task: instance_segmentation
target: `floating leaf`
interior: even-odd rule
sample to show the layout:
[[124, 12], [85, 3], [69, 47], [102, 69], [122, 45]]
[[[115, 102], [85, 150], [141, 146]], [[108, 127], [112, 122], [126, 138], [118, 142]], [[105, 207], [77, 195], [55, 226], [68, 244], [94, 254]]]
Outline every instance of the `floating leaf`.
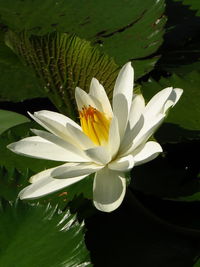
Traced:
[[115, 80], [118, 73], [118, 68], [114, 61], [101, 53], [88, 42], [72, 35], [55, 33], [41, 37], [33, 36], [29, 38], [25, 33], [19, 35], [9, 32], [7, 36], [7, 44], [19, 54], [25, 61], [29, 65], [33, 67], [36, 73], [41, 79], [44, 85], [44, 89], [55, 104], [61, 111], [75, 118], [77, 117], [76, 113], [75, 94], [74, 89], [78, 86], [88, 92], [91, 79], [94, 77], [98, 79], [105, 87], [109, 94], [113, 88]]
[[99, 44], [102, 50], [110, 56], [115, 58], [116, 62], [121, 65], [131, 59], [136, 69], [140, 68], [141, 72], [136, 73], [138, 77], [144, 75], [152, 69], [157, 57], [153, 57], [152, 54], [157, 51], [162, 42], [163, 28], [167, 18], [163, 15], [165, 7], [165, 0], [150, 0], [141, 2], [140, 0], [129, 0], [125, 2], [123, 0], [101, 1], [94, 1], [90, 0], [86, 3], [82, 0], [75, 0], [71, 2], [60, 0], [55, 1], [49, 0], [45, 0], [41, 3], [39, 0], [31, 1], [27, 0], [23, 1], [17, 0], [13, 3], [13, 0], [4, 1], [0, 0], [0, 13], [2, 23], [11, 30], [19, 32], [26, 30], [31, 34], [42, 35], [55, 31], [71, 33], [90, 41], [94, 44]]
[[[200, 70], [200, 65], [199, 61], [200, 53], [200, 40], [199, 36], [200, 26], [200, 17], [195, 16], [196, 12], [192, 10], [190, 10], [188, 6], [183, 5], [183, 1], [177, 0], [179, 1], [168, 0], [166, 3], [166, 14], [168, 18], [166, 25], [166, 32], [164, 36], [164, 41], [162, 46], [160, 47], [159, 52], [161, 56], [156, 66], [155, 72], [157, 76], [160, 73], [175, 73], [179, 75], [184, 75], [194, 70]], [[195, 0], [189, 1], [185, 0], [189, 3], [195, 2]], [[198, 4], [199, 6], [199, 1], [197, 0]], [[176, 12], [173, 11], [176, 10]]]
[[0, 85], [0, 101], [11, 101], [15, 102], [22, 101], [26, 99], [34, 98], [39, 97], [44, 97], [45, 93], [42, 91], [40, 86], [32, 70], [29, 69], [20, 62], [19, 58], [5, 45], [4, 40], [4, 36], [0, 32], [0, 70], [1, 74]]
[[13, 112], [5, 110], [0, 110], [0, 134], [6, 130], [16, 125], [27, 122], [30, 120], [28, 118], [20, 114]]
[[200, 2], [197, 0], [173, 0], [177, 2], [182, 2], [183, 5], [189, 6], [189, 8], [196, 11], [196, 15], [199, 16], [200, 16]]
[[38, 205], [31, 206], [23, 203], [21, 201], [15, 204], [11, 204], [2, 200], [0, 208], [1, 217], [0, 224], [0, 265], [5, 267], [14, 266], [18, 266], [22, 267], [33, 266], [41, 267], [45, 266], [54, 267], [59, 267], [92, 266], [89, 260], [88, 252], [84, 243], [84, 234], [83, 236], [84, 227], [83, 223], [79, 224], [74, 215], [71, 215], [69, 211], [63, 212], [63, 213], [55, 207], [48, 205], [46, 207]]

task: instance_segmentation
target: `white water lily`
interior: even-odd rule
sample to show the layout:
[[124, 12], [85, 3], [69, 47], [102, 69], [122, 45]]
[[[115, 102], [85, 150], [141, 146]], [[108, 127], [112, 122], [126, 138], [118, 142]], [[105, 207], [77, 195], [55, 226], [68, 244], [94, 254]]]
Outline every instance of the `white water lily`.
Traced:
[[77, 182], [83, 179], [89, 175], [95, 173], [93, 188], [93, 199], [95, 207], [100, 210], [106, 212], [110, 212], [116, 209], [121, 203], [124, 197], [126, 189], [126, 183], [125, 172], [131, 170], [134, 166], [142, 164], [154, 159], [162, 150], [161, 146], [155, 141], [148, 141], [149, 139], [165, 118], [167, 110], [176, 104], [182, 93], [182, 89], [165, 88], [153, 97], [146, 106], [143, 96], [134, 94], [133, 89], [134, 74], [130, 61], [121, 70], [114, 86], [112, 106], [102, 85], [94, 78], [92, 79], [89, 94], [77, 87], [75, 91], [75, 96], [80, 116], [80, 126], [69, 118], [61, 114], [55, 112], [43, 110], [30, 115], [33, 119], [48, 131], [36, 130], [32, 130], [36, 136], [24, 138], [20, 141], [11, 144], [7, 147], [14, 152], [19, 154], [37, 158], [65, 162], [64, 164], [57, 167], [45, 170], [31, 177], [30, 181], [32, 184], [23, 189], [19, 195], [21, 199], [28, 199], [37, 198], [59, 190]]

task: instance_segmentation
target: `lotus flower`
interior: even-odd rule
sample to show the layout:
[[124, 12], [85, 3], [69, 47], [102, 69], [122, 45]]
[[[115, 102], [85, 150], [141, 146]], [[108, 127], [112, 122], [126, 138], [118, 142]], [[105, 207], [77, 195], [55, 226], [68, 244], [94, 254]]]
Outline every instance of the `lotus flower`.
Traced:
[[148, 140], [163, 121], [169, 108], [174, 106], [179, 99], [182, 93], [182, 89], [165, 88], [153, 97], [146, 106], [142, 95], [133, 94], [134, 71], [129, 61], [120, 71], [115, 84], [113, 93], [112, 106], [103, 87], [94, 77], [91, 82], [89, 94], [77, 87], [75, 91], [75, 96], [80, 116], [80, 125], [64, 115], [55, 112], [44, 110], [29, 115], [38, 123], [48, 131], [32, 129], [35, 136], [25, 138], [20, 141], [11, 144], [7, 147], [14, 152], [26, 156], [64, 162], [64, 164], [57, 167], [45, 170], [31, 177], [30, 181], [32, 184], [24, 188], [19, 195], [21, 199], [31, 199], [40, 197], [64, 188], [77, 182], [94, 173], [93, 192], [93, 201], [96, 208], [105, 212], [110, 212], [118, 208], [122, 202], [125, 195], [126, 187], [126, 182], [125, 173], [129, 171], [135, 166], [145, 163], [154, 159], [163, 150], [157, 142]]

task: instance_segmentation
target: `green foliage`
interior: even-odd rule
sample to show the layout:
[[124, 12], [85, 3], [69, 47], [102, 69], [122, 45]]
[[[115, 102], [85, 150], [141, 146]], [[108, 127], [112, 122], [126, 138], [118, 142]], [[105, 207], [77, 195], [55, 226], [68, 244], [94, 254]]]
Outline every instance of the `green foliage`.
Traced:
[[32, 205], [32, 206], [19, 202], [11, 204], [8, 202], [2, 200], [0, 207], [1, 218], [0, 223], [0, 265], [6, 267], [13, 266], [28, 267], [26, 266], [35, 267], [46, 266], [53, 267], [66, 266], [64, 267], [92, 266], [89, 261], [88, 252], [85, 246], [83, 233], [84, 229], [84, 225], [78, 223], [75, 216], [70, 214], [68, 210], [66, 212], [62, 212], [55, 207], [48, 206]]
[[4, 41], [4, 37], [2, 33], [0, 33], [0, 71], [1, 75], [0, 84], [0, 101], [11, 101], [15, 102], [22, 101], [28, 98], [44, 97], [44, 93], [41, 89], [35, 77], [34, 73], [20, 62], [19, 58], [5, 45]]
[[158, 57], [151, 56], [151, 59], [145, 59], [156, 51], [162, 42], [163, 28], [167, 18], [163, 16], [165, 4], [163, 0], [150, 0], [141, 2], [140, 0], [129, 0], [125, 2], [121, 0], [104, 1], [100, 0], [94, 2], [90, 0], [86, 4], [84, 0], [67, 1], [61, 0], [55, 1], [44, 0], [42, 3], [38, 0], [33, 1], [27, 0], [23, 1], [17, 0], [14, 1], [10, 0], [6, 1], [0, 0], [0, 13], [2, 23], [11, 30], [19, 32], [26, 30], [31, 34], [42, 35], [55, 31], [71, 33], [90, 41], [94, 44], [99, 44], [102, 50], [110, 56], [115, 58], [116, 62], [121, 65], [131, 59], [133, 60], [136, 70], [137, 78], [150, 71], [153, 67]]
[[58, 109], [76, 119], [77, 116], [75, 108], [75, 94], [74, 89], [78, 86], [87, 91], [89, 87], [92, 78], [95, 77], [104, 85], [108, 93], [113, 89], [115, 80], [118, 72], [118, 68], [114, 61], [101, 53], [88, 42], [72, 35], [55, 33], [41, 37], [39, 36], [33, 36], [29, 38], [25, 33], [19, 35], [9, 32], [7, 35], [7, 44], [22, 57], [27, 64], [33, 67], [36, 73], [41, 79], [45, 90]]
[[[200, 70], [199, 58], [200, 56], [200, 42], [199, 33], [200, 17], [195, 16], [196, 12], [192, 10], [190, 10], [188, 5], [184, 6], [181, 0], [166, 0], [166, 10], [165, 12], [168, 18], [166, 25], [166, 32], [164, 36], [164, 41], [161, 47], [158, 52], [161, 56], [157, 63], [155, 71], [158, 75], [163, 73], [169, 75], [169, 73], [175, 73], [179, 75], [184, 75], [194, 70]], [[189, 3], [195, 2], [196, 1], [185, 0]], [[199, 6], [199, 1], [197, 0], [198, 3]], [[176, 10], [176, 12], [173, 11]]]
[[176, 0], [174, 1], [179, 1], [179, 2], [181, 1], [183, 5], [189, 6], [189, 8], [196, 11], [196, 16], [200, 16], [200, 2], [197, 0]]
[[6, 130], [16, 125], [27, 122], [30, 120], [28, 118], [20, 114], [13, 112], [5, 110], [0, 110], [0, 134]]

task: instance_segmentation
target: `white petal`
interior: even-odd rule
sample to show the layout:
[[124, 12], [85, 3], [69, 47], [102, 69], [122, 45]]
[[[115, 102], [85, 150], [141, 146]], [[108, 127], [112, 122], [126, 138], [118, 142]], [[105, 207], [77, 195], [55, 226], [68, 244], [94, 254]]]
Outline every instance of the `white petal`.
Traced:
[[113, 115], [112, 109], [111, 105], [104, 88], [99, 82], [96, 78], [93, 78], [91, 82], [89, 95], [92, 97], [95, 102], [97, 107], [100, 111], [105, 113], [106, 114], [110, 117], [114, 116]]
[[126, 155], [132, 153], [140, 144], [144, 144], [153, 134], [161, 124], [163, 121], [165, 117], [165, 115], [163, 114], [159, 114], [159, 115], [153, 118], [149, 121], [149, 119], [148, 118], [144, 118], [144, 124], [142, 128], [138, 134], [133, 141], [132, 146], [123, 154]]
[[124, 172], [128, 171], [132, 169], [134, 165], [134, 160], [132, 155], [128, 155], [124, 157], [118, 158], [110, 163], [108, 164], [108, 168], [112, 170], [120, 171]]
[[118, 208], [122, 202], [124, 198], [126, 189], [126, 180], [123, 173], [111, 170], [107, 169], [109, 168], [105, 168], [96, 173], [94, 180], [93, 189], [93, 199], [95, 207], [101, 211], [108, 212], [110, 212]]
[[34, 116], [38, 117], [37, 118], [45, 120], [46, 119], [50, 119], [52, 121], [56, 122], [65, 127], [67, 123], [69, 123], [73, 125], [74, 127], [81, 128], [78, 124], [68, 117], [60, 113], [55, 112], [46, 110], [40, 110], [42, 111], [34, 112]]
[[128, 154], [126, 153], [134, 144], [134, 140], [138, 134], [141, 130], [144, 125], [144, 117], [142, 114], [141, 116], [137, 122], [132, 129], [130, 129], [130, 125], [128, 123], [125, 134], [122, 141], [120, 145], [119, 153], [118, 153], [119, 155]]
[[133, 75], [134, 77], [133, 69], [130, 62], [123, 66], [123, 67], [120, 71], [116, 81], [113, 93], [113, 112], [116, 117], [117, 117], [118, 121], [120, 135], [122, 139], [122, 137], [126, 128], [127, 122], [132, 100], [133, 92]]
[[71, 134], [69, 135], [73, 136], [76, 141], [76, 145], [77, 145], [82, 149], [87, 149], [95, 146], [95, 145], [88, 136], [87, 137], [83, 131], [78, 129], [72, 125], [68, 124], [67, 123], [66, 129], [67, 127], [67, 131]]
[[[34, 175], [30, 177], [29, 181], [30, 183], [34, 183], [44, 178], [45, 177], [49, 177], [52, 171], [58, 167], [52, 167], [54, 168], [47, 169], [38, 173], [37, 173]], [[70, 166], [73, 166], [77, 163], [69, 163], [67, 163], [72, 165]], [[58, 166], [60, 167], [66, 164], [65, 162], [65, 164]]]
[[119, 94], [115, 96], [115, 102], [114, 100], [115, 106], [115, 108], [113, 108], [113, 112], [115, 117], [117, 118], [118, 122], [119, 131], [120, 135], [120, 139], [122, 139], [124, 135], [127, 125], [129, 115], [129, 111], [128, 104], [127, 100], [123, 94]]
[[145, 102], [143, 97], [140, 93], [139, 95], [135, 95], [132, 102], [131, 107], [129, 114], [129, 125], [130, 129], [132, 129], [138, 121], [140, 119], [141, 115], [144, 110], [145, 106]]
[[69, 124], [76, 128], [81, 130], [81, 127], [69, 118], [61, 114], [49, 111], [38, 111], [40, 112], [35, 112], [34, 115], [33, 115], [29, 113], [30, 116], [39, 124], [50, 132], [71, 143], [76, 143], [76, 141], [69, 133], [66, 128], [66, 125]]
[[130, 109], [131, 104], [132, 100], [133, 92], [134, 74], [134, 72], [130, 62], [129, 62], [123, 66], [119, 73], [114, 87], [113, 98], [113, 108], [115, 108], [115, 96], [119, 94], [123, 94], [127, 100], [129, 109]]
[[172, 92], [165, 104], [163, 109], [163, 113], [166, 113], [169, 108], [174, 106], [177, 103], [181, 96], [183, 92], [183, 90], [178, 88], [174, 88]]
[[148, 142], [140, 148], [140, 147], [135, 151], [132, 153], [133, 159], [135, 163], [135, 166], [142, 164], [143, 164], [152, 160], [158, 156], [162, 151], [162, 147], [158, 143], [153, 141], [150, 141]]
[[53, 179], [51, 176], [51, 168], [50, 172], [49, 170], [44, 171], [39, 174], [40, 178], [32, 184], [24, 188], [19, 194], [20, 199], [31, 199], [41, 197], [57, 191], [68, 186], [73, 184], [81, 180], [87, 176], [88, 175], [85, 175], [73, 178], [63, 179]]
[[7, 147], [12, 151], [18, 154], [35, 158], [45, 159], [57, 161], [74, 161], [74, 159], [77, 159], [77, 161], [82, 159], [83, 162], [83, 160], [81, 157], [71, 153], [63, 148], [44, 139], [38, 136], [33, 136], [35, 137], [28, 137], [21, 140], [17, 142], [9, 144]]
[[148, 118], [154, 117], [160, 113], [163, 113], [164, 107], [172, 92], [173, 92], [173, 88], [171, 87], [169, 87], [162, 90], [152, 97], [152, 98], [148, 103], [145, 108], [145, 109], [144, 113], [146, 117], [150, 117]]
[[104, 165], [108, 163], [111, 159], [111, 155], [110, 154], [106, 148], [102, 146], [97, 146], [99, 147], [90, 148], [92, 149], [85, 150], [86, 155], [91, 158], [91, 161], [98, 163], [96, 164], [100, 164]]
[[89, 105], [96, 108], [94, 101], [92, 99], [85, 91], [78, 87], [76, 87], [75, 92], [75, 97], [79, 112], [80, 111], [81, 111], [84, 106], [89, 106]]
[[116, 155], [118, 151], [120, 144], [120, 138], [118, 125], [118, 121], [116, 117], [113, 117], [113, 118], [110, 125], [109, 135], [108, 148], [110, 152], [112, 158], [114, 158]]
[[77, 163], [79, 164], [75, 164], [72, 166], [69, 164], [62, 165], [61, 167], [57, 167], [51, 174], [52, 178], [59, 179], [63, 179], [75, 177], [81, 176], [86, 174], [88, 175], [93, 173], [103, 168], [105, 166], [101, 165], [98, 165], [94, 163]]
[[85, 155], [84, 151], [80, 149], [68, 142], [50, 133], [40, 130], [32, 129], [33, 134], [34, 133], [42, 138], [46, 139], [46, 140], [59, 146], [66, 150], [67, 150], [69, 161], [76, 162], [86, 162], [90, 161], [86, 155]]

